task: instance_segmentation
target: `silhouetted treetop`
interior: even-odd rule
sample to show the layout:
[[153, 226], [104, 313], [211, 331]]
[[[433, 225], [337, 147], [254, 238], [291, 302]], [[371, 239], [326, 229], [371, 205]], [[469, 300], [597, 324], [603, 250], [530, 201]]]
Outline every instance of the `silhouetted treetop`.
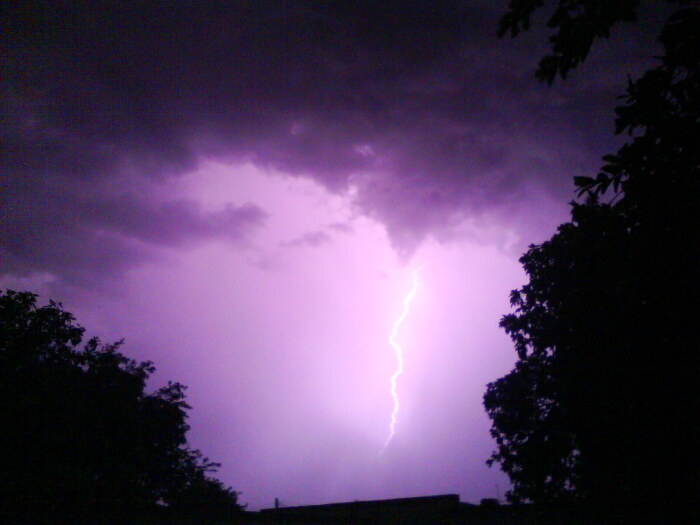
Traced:
[[635, 81], [629, 80], [626, 94], [622, 98], [624, 103], [616, 108], [616, 133], [628, 133], [632, 139], [615, 154], [604, 157], [605, 164], [596, 178], [580, 177], [574, 178], [580, 194], [602, 195], [611, 187], [631, 213], [635, 209], [644, 213], [649, 207], [648, 198], [653, 195], [656, 201], [663, 194], [667, 201], [687, 200], [689, 189], [696, 188], [700, 166], [700, 64], [700, 10], [684, 8], [671, 16], [662, 31], [660, 38], [665, 53], [658, 58], [660, 64]]
[[[542, 502], [581, 499], [599, 512], [600, 523], [698, 523], [700, 494], [700, 426], [696, 415], [700, 413], [700, 340], [696, 322], [700, 306], [700, 56], [700, 12], [697, 2], [675, 1], [676, 9], [659, 33], [663, 51], [656, 65], [637, 80], [630, 79], [621, 105], [616, 110], [616, 131], [630, 137], [617, 153], [604, 156], [604, 166], [595, 177], [574, 177], [582, 203], [572, 203], [571, 221], [562, 225], [550, 240], [532, 247], [520, 258], [529, 282], [511, 293], [512, 312], [502, 317], [501, 326], [513, 340], [518, 359], [512, 372], [488, 385], [484, 400], [497, 447], [488, 463], [498, 463], [514, 484], [509, 499]], [[635, 18], [640, 1], [561, 0], [549, 24], [557, 30], [551, 40], [553, 54], [543, 59], [537, 74], [550, 83], [583, 61], [595, 38], [607, 36], [614, 23]], [[501, 23], [501, 33], [527, 30], [531, 14], [543, 5], [543, 1], [513, 0]], [[601, 201], [610, 189], [614, 193], [607, 203]]]
[[172, 382], [152, 392], [146, 391], [147, 381], [155, 369], [151, 362], [139, 362], [123, 355], [120, 350], [123, 343], [103, 344], [94, 337], [81, 346], [84, 329], [75, 323], [74, 317], [55, 301], [40, 307], [36, 305], [37, 295], [26, 292], [0, 291], [0, 418], [3, 422], [0, 446], [0, 495], [3, 510], [13, 518], [38, 523], [132, 523], [184, 516], [200, 495], [212, 504], [198, 516], [203, 523], [212, 516], [231, 519], [239, 508], [236, 493], [207, 475], [218, 467], [187, 444], [187, 406], [183, 384]]
[[[608, 38], [613, 26], [620, 22], [632, 22], [637, 20], [641, 0], [560, 0], [547, 22], [547, 26], [555, 31], [549, 38], [552, 53], [542, 58], [537, 69], [537, 77], [552, 84], [558, 74], [564, 80], [570, 70], [574, 69], [585, 60], [595, 40], [599, 38]], [[499, 37], [509, 33], [513, 38], [521, 32], [529, 30], [533, 13], [545, 6], [545, 0], [511, 0], [507, 12], [501, 17], [499, 25]], [[684, 6], [696, 4], [696, 0], [666, 0], [666, 3]]]

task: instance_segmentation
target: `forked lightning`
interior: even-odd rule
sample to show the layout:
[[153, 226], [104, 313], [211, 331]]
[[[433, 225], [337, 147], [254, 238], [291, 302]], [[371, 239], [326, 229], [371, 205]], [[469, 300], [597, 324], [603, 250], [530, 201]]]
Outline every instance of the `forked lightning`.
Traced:
[[403, 372], [404, 366], [403, 350], [396, 340], [399, 329], [409, 312], [411, 302], [417, 293], [419, 281], [418, 276], [421, 269], [420, 267], [413, 272], [412, 287], [404, 299], [402, 312], [398, 318], [394, 323], [389, 340], [390, 345], [394, 348], [397, 361], [397, 368], [391, 377], [391, 387], [390, 391], [394, 404], [390, 422], [390, 431], [388, 437], [380, 450], [380, 454], [387, 448], [394, 436], [397, 418], [400, 406], [397, 390], [397, 381], [399, 377]]

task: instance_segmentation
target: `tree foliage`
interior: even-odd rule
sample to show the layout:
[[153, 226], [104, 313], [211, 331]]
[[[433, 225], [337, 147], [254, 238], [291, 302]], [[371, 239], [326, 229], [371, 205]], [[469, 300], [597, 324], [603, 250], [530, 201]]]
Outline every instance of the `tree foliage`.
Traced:
[[[559, 75], [564, 80], [570, 71], [583, 63], [596, 39], [610, 37], [612, 27], [621, 22], [633, 22], [637, 20], [641, 0], [560, 0], [554, 8], [546, 24], [554, 31], [549, 38], [552, 53], [541, 59], [536, 72], [537, 77], [551, 85]], [[510, 0], [508, 11], [501, 17], [498, 34], [502, 36], [509, 34], [514, 37], [530, 29], [532, 15], [545, 6], [545, 0]], [[670, 4], [685, 6], [696, 4], [695, 0], [665, 0]]]
[[121, 342], [103, 345], [94, 337], [81, 346], [84, 330], [58, 302], [37, 307], [36, 295], [26, 292], [0, 291], [0, 416], [3, 426], [0, 441], [0, 494], [4, 516], [34, 523], [133, 523], [148, 519], [181, 518], [192, 517], [196, 509], [200, 523], [212, 516], [231, 519], [239, 509], [236, 493], [208, 475], [219, 466], [188, 446], [186, 435], [188, 430], [185, 386], [172, 382], [152, 392], [146, 392], [147, 381], [155, 369], [151, 362], [137, 362], [120, 353]]
[[[577, 177], [574, 181], [585, 202], [572, 204], [572, 217], [548, 242], [532, 247], [521, 259], [530, 282], [510, 295], [514, 312], [503, 317], [501, 325], [513, 340], [519, 358], [513, 371], [488, 386], [484, 399], [497, 447], [489, 463], [497, 462], [513, 481], [510, 499], [538, 501], [584, 498], [604, 511], [611, 521], [691, 523], [700, 497], [700, 462], [697, 450], [700, 434], [697, 418], [700, 410], [697, 320], [700, 291], [698, 259], [700, 140], [700, 12], [694, 3], [681, 1], [659, 35], [664, 52], [657, 66], [635, 81], [630, 80], [622, 103], [616, 110], [616, 131], [630, 137], [617, 153], [604, 157], [605, 164], [596, 177]], [[541, 61], [538, 76], [550, 82], [582, 62], [595, 37], [606, 36], [614, 22], [633, 19], [639, 2], [561, 1], [549, 25], [559, 30], [551, 41], [554, 54]], [[531, 13], [542, 5], [542, 1], [514, 0], [501, 23], [501, 32], [527, 30]]]

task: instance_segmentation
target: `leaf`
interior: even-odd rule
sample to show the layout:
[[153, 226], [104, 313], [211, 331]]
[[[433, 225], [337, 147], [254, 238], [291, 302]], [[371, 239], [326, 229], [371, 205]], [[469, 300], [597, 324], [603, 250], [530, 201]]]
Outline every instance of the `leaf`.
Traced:
[[586, 188], [592, 186], [595, 182], [595, 181], [592, 177], [584, 176], [574, 176], [573, 180], [575, 185], [580, 188]]

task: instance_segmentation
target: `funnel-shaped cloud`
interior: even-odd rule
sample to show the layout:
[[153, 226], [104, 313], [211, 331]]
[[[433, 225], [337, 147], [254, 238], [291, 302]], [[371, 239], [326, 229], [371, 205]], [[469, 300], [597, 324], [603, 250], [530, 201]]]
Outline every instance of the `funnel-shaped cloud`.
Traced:
[[[4, 260], [11, 266], [44, 267], [57, 271], [96, 265], [117, 270], [145, 256], [150, 243], [178, 243], [184, 238], [227, 231], [238, 238], [247, 223], [259, 221], [251, 206], [208, 218], [180, 204], [155, 208], [138, 187], [163, 182], [196, 169], [203, 158], [252, 163], [286, 173], [311, 177], [333, 191], [353, 191], [360, 211], [384, 223], [396, 248], [409, 254], [428, 234], [446, 235], [466, 217], [526, 229], [518, 219], [524, 195], [569, 199], [571, 175], [594, 168], [605, 147], [599, 133], [611, 129], [609, 110], [631, 59], [625, 53], [604, 56], [585, 72], [591, 79], [546, 90], [532, 78], [536, 50], [527, 38], [516, 45], [494, 38], [497, 12], [491, 2], [306, 2], [92, 2], [88, 5], [29, 2], [4, 14], [2, 37], [2, 184], [0, 195], [7, 220], [21, 223], [3, 235]], [[57, 249], [40, 249], [46, 239], [25, 233], [43, 231], [49, 219], [55, 236], [74, 241], [70, 259], [55, 258]], [[141, 199], [137, 202], [116, 202], [104, 186], [118, 190], [126, 176]], [[99, 250], [94, 230], [104, 231], [121, 255]], [[534, 228], [548, 222], [536, 204], [531, 211]], [[51, 208], [50, 217], [30, 210]], [[127, 206], [116, 222], [117, 206]], [[55, 186], [71, 188], [68, 197]], [[137, 242], [119, 241], [125, 235]]]

